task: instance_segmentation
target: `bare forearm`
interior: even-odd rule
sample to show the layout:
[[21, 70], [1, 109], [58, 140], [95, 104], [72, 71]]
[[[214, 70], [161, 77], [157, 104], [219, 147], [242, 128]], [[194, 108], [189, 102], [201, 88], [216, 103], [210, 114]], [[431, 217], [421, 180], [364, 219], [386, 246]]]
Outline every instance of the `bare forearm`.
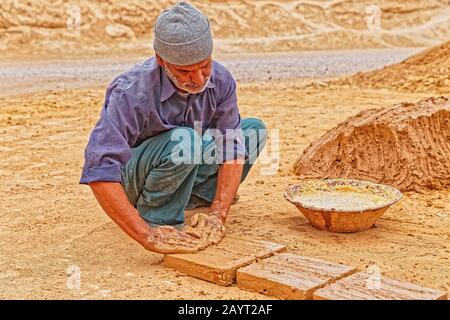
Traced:
[[138, 212], [130, 203], [120, 183], [116, 182], [94, 182], [89, 184], [97, 200], [103, 209], [113, 221], [131, 237], [140, 243], [144, 244], [148, 231], [148, 227], [145, 221], [140, 216]]
[[220, 166], [218, 176], [215, 196], [211, 206], [211, 211], [220, 212], [224, 220], [233, 201], [235, 197], [240, 184], [243, 170], [243, 166], [240, 162], [235, 160], [235, 161], [226, 162]]

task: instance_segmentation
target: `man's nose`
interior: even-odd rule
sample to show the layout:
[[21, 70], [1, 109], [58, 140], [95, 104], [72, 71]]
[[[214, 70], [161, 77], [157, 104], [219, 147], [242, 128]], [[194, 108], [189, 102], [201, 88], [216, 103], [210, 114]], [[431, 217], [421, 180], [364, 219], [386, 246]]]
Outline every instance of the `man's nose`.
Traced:
[[191, 78], [192, 82], [198, 86], [202, 86], [205, 80], [205, 77], [203, 75], [202, 70], [198, 70], [191, 73]]

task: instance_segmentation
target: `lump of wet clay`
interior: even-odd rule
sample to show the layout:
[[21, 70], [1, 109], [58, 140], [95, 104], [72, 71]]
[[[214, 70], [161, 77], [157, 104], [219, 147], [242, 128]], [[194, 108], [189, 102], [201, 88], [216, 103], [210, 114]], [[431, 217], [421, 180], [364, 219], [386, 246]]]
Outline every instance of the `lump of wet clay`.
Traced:
[[391, 185], [403, 191], [420, 191], [424, 189], [443, 189], [450, 186], [450, 103], [447, 97], [439, 97], [422, 100], [416, 103], [403, 103], [380, 109], [371, 109], [363, 111], [351, 117], [326, 133], [319, 139], [304, 150], [302, 155], [294, 162], [294, 172], [302, 178], [348, 178], [366, 180]]

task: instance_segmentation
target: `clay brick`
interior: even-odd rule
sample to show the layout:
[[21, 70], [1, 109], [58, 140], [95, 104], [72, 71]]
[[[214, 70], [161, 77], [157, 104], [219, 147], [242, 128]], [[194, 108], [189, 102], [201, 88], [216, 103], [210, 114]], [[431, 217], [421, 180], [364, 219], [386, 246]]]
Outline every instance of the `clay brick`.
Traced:
[[258, 259], [267, 257], [276, 252], [280, 252], [286, 249], [285, 245], [282, 245], [264, 241], [257, 241], [248, 239], [244, 239], [230, 236], [226, 236], [219, 244], [208, 248], [195, 254], [176, 254], [166, 255], [164, 259], [164, 266], [173, 269], [191, 276], [225, 286], [232, 284], [236, 278], [236, 270], [257, 260]]
[[360, 272], [340, 280], [335, 283], [328, 286], [315, 292], [314, 297], [315, 300], [447, 300], [447, 292], [427, 288], [411, 283], [398, 281], [381, 276], [379, 286], [370, 278], [374, 276], [364, 272]]
[[295, 299], [299, 300], [312, 299], [313, 292], [318, 289], [333, 281], [341, 278], [357, 271], [355, 268], [315, 258], [300, 256], [288, 253], [282, 253], [257, 262], [238, 270], [237, 273], [237, 285], [241, 288], [259, 292], [264, 294], [282, 299]]

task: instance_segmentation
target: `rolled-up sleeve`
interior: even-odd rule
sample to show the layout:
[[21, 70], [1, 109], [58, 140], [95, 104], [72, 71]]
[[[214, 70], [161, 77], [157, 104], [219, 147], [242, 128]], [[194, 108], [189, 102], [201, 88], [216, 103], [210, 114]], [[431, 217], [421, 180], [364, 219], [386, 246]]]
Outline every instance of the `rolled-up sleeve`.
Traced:
[[216, 143], [221, 144], [222, 152], [218, 151], [217, 155], [219, 163], [245, 157], [246, 151], [241, 129], [241, 118], [238, 107], [236, 88], [236, 82], [230, 74], [228, 81], [224, 85], [221, 91], [223, 98], [219, 100], [214, 117], [213, 126], [219, 132], [220, 136], [215, 135]]
[[92, 131], [84, 153], [85, 159], [80, 181], [80, 184], [86, 184], [97, 181], [102, 181], [121, 182], [121, 170], [131, 157], [131, 148], [136, 142], [142, 130], [145, 118], [141, 107], [139, 101], [136, 97], [120, 87], [115, 87], [106, 99], [101, 112], [100, 118]]

